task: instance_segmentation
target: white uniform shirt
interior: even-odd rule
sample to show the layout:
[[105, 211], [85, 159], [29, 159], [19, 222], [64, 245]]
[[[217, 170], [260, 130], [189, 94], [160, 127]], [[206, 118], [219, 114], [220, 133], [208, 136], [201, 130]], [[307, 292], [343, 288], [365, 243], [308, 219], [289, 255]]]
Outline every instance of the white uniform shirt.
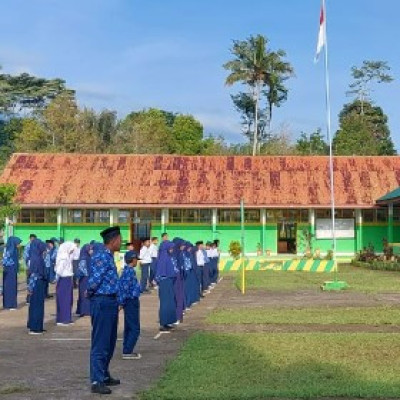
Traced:
[[150, 247], [143, 246], [140, 251], [140, 253], [139, 257], [141, 261], [141, 264], [150, 264], [152, 261], [151, 255], [151, 251]]
[[73, 257], [72, 255], [74, 261], [75, 261], [79, 260], [80, 256], [80, 254], [81, 248], [79, 247], [75, 244], [75, 248], [73, 253]]
[[58, 250], [57, 255], [55, 267], [55, 272], [58, 277], [73, 277], [73, 264], [72, 266], [74, 248], [76, 247], [74, 243], [70, 242], [66, 242], [61, 244]]
[[204, 254], [202, 250], [198, 250], [196, 253], [196, 258], [198, 267], [199, 266], [204, 266], [205, 262]]
[[158, 256], [158, 247], [156, 245], [152, 243], [149, 248], [150, 249], [150, 253], [152, 258], [157, 258]]

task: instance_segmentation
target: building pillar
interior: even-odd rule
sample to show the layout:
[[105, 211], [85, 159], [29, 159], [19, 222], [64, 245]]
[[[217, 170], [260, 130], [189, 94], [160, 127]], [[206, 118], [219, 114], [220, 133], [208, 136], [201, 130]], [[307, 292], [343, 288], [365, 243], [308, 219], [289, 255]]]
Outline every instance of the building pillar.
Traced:
[[110, 226], [117, 225], [118, 223], [118, 209], [114, 208], [112, 208], [109, 210], [110, 214]]
[[392, 243], [394, 242], [393, 237], [393, 203], [392, 203], [388, 205], [388, 243]]
[[262, 254], [263, 256], [266, 249], [266, 230], [267, 214], [267, 210], [265, 209], [261, 209], [261, 215], [262, 233]]
[[356, 252], [362, 250], [363, 248], [363, 225], [362, 210], [360, 209], [356, 209], [355, 211], [356, 225]]
[[57, 231], [58, 239], [62, 237], [61, 231], [62, 227], [63, 217], [63, 210], [61, 207], [57, 209]]
[[13, 221], [8, 217], [5, 218], [4, 235], [4, 239], [5, 243], [6, 243], [9, 237], [12, 236], [13, 236]]
[[164, 233], [166, 229], [166, 225], [168, 222], [168, 209], [162, 209], [161, 212], [161, 233]]
[[216, 209], [212, 209], [212, 236], [214, 241], [216, 238], [217, 231], [218, 215], [218, 210]]
[[315, 234], [315, 209], [309, 209], [309, 215], [310, 233], [314, 236]]

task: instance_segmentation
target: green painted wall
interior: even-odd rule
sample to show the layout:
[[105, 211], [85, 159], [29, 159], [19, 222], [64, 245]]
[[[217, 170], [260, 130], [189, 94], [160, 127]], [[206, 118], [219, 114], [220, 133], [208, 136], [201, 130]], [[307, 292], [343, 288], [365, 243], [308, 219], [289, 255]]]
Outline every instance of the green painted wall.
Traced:
[[388, 237], [388, 228], [386, 224], [367, 224], [362, 227], [362, 237], [363, 247], [367, 247], [371, 242], [377, 252], [382, 252], [383, 250], [382, 239]]
[[[217, 237], [220, 241], [220, 247], [222, 252], [228, 252], [230, 243], [232, 241], [241, 241], [241, 228], [240, 224], [231, 224], [227, 225], [217, 225]], [[253, 253], [257, 252], [257, 245], [262, 242], [262, 227], [260, 223], [256, 225], [245, 225], [245, 253]], [[266, 240], [268, 243], [268, 237], [267, 239], [268, 234], [266, 234]]]
[[48, 239], [52, 237], [59, 237], [57, 226], [56, 224], [51, 225], [27, 224], [16, 224], [14, 227], [14, 235], [21, 239], [23, 244], [27, 243], [29, 239], [29, 235], [32, 233], [36, 234], [40, 239], [44, 240]]
[[92, 240], [101, 241], [100, 232], [105, 229], [110, 225], [108, 224], [76, 224], [66, 225], [61, 227], [61, 237], [63, 237], [65, 241], [71, 241], [75, 239], [75, 238], [79, 238], [83, 244], [91, 241]]
[[[175, 237], [180, 237], [193, 243], [203, 239], [204, 242], [213, 240], [213, 233], [211, 225], [203, 224], [190, 225], [180, 224], [165, 224], [165, 230], [168, 234], [171, 241]], [[152, 230], [152, 236], [159, 236], [164, 232], [161, 232], [161, 226], [154, 226]]]

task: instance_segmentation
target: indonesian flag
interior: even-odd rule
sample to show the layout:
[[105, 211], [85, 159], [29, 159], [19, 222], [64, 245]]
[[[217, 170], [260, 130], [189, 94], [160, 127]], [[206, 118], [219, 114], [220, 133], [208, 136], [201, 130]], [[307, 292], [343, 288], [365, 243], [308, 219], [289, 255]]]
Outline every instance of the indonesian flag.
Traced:
[[321, 10], [320, 15], [320, 22], [318, 39], [316, 55], [315, 56], [315, 62], [318, 62], [320, 54], [323, 48], [326, 44], [326, 17], [325, 0], [322, 0]]

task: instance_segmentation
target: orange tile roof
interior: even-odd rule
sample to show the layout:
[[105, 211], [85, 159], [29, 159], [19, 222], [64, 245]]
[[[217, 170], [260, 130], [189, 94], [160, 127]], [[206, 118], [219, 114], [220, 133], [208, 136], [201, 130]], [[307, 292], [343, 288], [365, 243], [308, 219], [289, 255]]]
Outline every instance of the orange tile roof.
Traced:
[[[246, 206], [259, 207], [330, 207], [328, 157], [264, 156], [255, 157], [245, 156], [211, 156], [134, 155], [31, 154], [14, 154], [0, 177], [0, 181], [18, 184], [18, 201], [24, 206], [56, 206], [65, 205], [134, 207], [139, 206], [155, 207], [160, 206], [237, 207], [243, 196]], [[400, 157], [335, 157], [335, 195], [337, 207], [373, 207], [377, 199], [400, 186]]]

